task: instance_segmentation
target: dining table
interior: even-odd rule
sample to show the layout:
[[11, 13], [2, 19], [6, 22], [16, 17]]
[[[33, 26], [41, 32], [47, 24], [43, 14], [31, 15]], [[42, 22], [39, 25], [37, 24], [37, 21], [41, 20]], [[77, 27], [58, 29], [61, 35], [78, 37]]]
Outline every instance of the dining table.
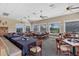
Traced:
[[40, 32], [36, 32], [35, 35], [37, 36], [41, 36], [46, 35], [44, 33]]
[[76, 47], [79, 46], [79, 39], [73, 39], [67, 38], [62, 41], [66, 43], [71, 46], [72, 46], [72, 53], [75, 57], [76, 55]]
[[36, 32], [35, 35], [38, 39], [44, 39], [42, 40], [47, 39], [46, 33], [40, 32]]
[[11, 37], [7, 39], [10, 41], [22, 50], [22, 54], [23, 56], [28, 55], [29, 55], [29, 47], [28, 46], [32, 44], [36, 44], [36, 41], [37, 39], [33, 37], [29, 37], [21, 36], [14, 36], [12, 37], [11, 35]]

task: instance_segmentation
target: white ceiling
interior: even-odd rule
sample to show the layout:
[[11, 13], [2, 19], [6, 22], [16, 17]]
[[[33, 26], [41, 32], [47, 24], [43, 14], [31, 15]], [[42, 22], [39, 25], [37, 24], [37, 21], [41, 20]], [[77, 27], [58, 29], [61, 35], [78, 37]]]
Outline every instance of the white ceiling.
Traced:
[[[25, 19], [24, 17], [26, 17], [26, 20], [28, 19], [32, 21], [41, 20], [40, 15], [40, 13], [41, 15], [40, 10], [44, 11], [42, 13], [42, 15], [47, 16], [49, 17], [47, 18], [59, 16], [72, 13], [77, 12], [79, 11], [79, 10], [69, 11], [66, 10], [66, 6], [67, 7], [71, 5], [74, 5], [79, 6], [79, 4], [77, 3], [69, 3], [71, 4], [67, 3], [51, 3], [54, 4], [53, 7], [50, 7], [48, 6], [52, 4], [50, 3], [3, 3], [1, 4], [0, 2], [0, 16], [4, 16], [2, 15], [5, 11], [5, 13], [9, 13], [9, 17], [8, 15], [7, 17], [19, 19]], [[32, 14], [35, 13], [37, 14]], [[27, 17], [30, 16], [29, 18]]]

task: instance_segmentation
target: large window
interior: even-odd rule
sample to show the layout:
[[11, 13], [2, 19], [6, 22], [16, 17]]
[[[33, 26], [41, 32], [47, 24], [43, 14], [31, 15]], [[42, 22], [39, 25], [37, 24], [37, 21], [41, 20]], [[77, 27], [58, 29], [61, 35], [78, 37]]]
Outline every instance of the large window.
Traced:
[[23, 32], [24, 25], [22, 24], [16, 24], [16, 32], [21, 33]]
[[26, 31], [30, 32], [28, 31], [30, 31], [30, 26], [26, 26]]
[[44, 25], [40, 25], [40, 32], [46, 32], [47, 30], [46, 31], [47, 27], [46, 24], [42, 24]]
[[35, 32], [39, 32], [39, 25], [33, 25], [33, 31]]
[[68, 32], [79, 32], [79, 21], [74, 21], [72, 22], [66, 22], [65, 25], [65, 31]]
[[59, 33], [60, 31], [60, 23], [53, 23], [49, 25], [50, 27], [50, 33]]
[[17, 28], [16, 31], [18, 33], [22, 33], [23, 31], [23, 29], [21, 28]]

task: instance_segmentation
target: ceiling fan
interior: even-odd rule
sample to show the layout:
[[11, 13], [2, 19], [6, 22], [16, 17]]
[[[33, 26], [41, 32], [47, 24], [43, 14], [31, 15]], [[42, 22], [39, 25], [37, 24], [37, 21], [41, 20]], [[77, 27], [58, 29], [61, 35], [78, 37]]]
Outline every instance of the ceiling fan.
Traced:
[[49, 17], [40, 15], [40, 18], [43, 19], [47, 19]]
[[75, 6], [71, 5], [73, 6], [69, 6], [65, 9], [68, 10], [79, 9], [79, 6]]
[[47, 16], [42, 15], [42, 12], [44, 11], [40, 10], [40, 14], [41, 12], [40, 17], [42, 19], [47, 19], [49, 17]]

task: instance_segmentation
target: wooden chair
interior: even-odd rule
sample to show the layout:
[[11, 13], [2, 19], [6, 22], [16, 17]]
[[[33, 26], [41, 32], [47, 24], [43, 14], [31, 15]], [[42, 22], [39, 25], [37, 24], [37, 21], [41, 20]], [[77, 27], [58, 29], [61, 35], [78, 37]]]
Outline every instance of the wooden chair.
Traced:
[[49, 33], [47, 32], [46, 31], [43, 37], [45, 39], [49, 38]]
[[64, 33], [63, 36], [64, 38], [68, 38], [73, 34], [71, 33]]
[[38, 56], [42, 55], [42, 42], [44, 41], [40, 40], [37, 40], [36, 45], [37, 46], [32, 46], [30, 49], [30, 55], [34, 56]]
[[76, 55], [79, 56], [79, 46], [76, 46]]
[[61, 37], [57, 38], [56, 39], [56, 45], [57, 51], [55, 52], [59, 55], [61, 55], [65, 54], [70, 55], [71, 51], [70, 53], [70, 46], [66, 44], [62, 41], [64, 39]]

